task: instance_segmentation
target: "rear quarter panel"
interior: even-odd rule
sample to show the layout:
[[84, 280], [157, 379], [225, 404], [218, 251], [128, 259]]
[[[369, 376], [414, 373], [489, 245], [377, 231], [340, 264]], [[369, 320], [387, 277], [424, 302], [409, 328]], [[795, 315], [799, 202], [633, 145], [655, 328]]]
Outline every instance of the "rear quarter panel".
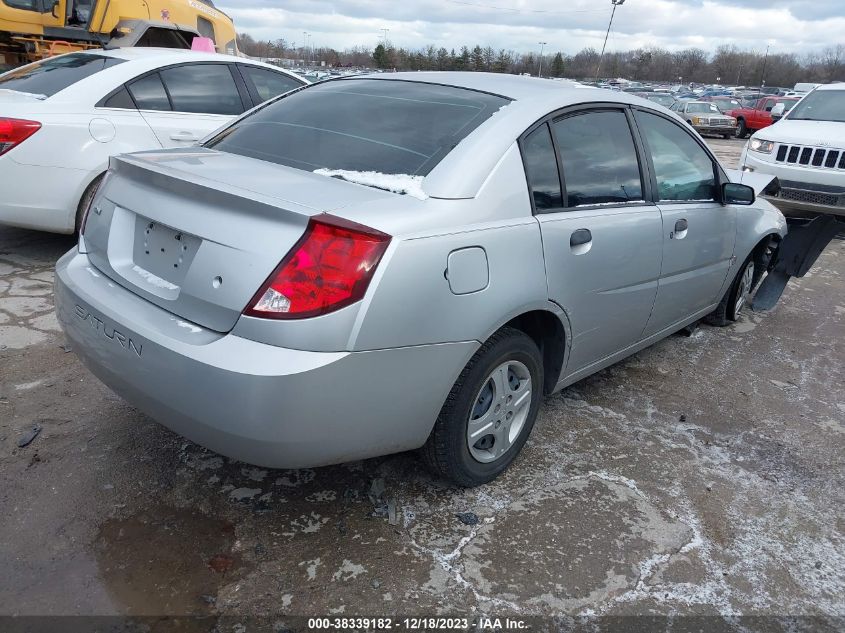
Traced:
[[[475, 198], [459, 200], [428, 199], [421, 207], [424, 215], [404, 220], [397, 217], [392, 227], [387, 222], [376, 227], [401, 237], [395, 239], [389, 259], [380, 266], [352, 332], [350, 350], [475, 340], [482, 341], [513, 317], [533, 309], [555, 310], [549, 302], [539, 225], [532, 215], [524, 173], [515, 144], [492, 172]], [[462, 294], [453, 293], [446, 273], [450, 253], [475, 246], [485, 252], [488, 268], [488, 284], [478, 291]]]

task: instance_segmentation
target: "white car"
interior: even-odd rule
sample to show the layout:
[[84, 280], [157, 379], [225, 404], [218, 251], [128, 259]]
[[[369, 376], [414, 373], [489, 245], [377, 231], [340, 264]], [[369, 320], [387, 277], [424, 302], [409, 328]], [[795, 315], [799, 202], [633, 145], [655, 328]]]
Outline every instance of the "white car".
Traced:
[[808, 94], [776, 123], [757, 132], [752, 136], [743, 151], [740, 163], [743, 170], [776, 176], [780, 185], [779, 193], [767, 198], [787, 215], [826, 214], [845, 217], [845, 84], [827, 84], [818, 87]]
[[271, 65], [231, 56], [172, 49], [130, 48], [72, 53], [31, 64], [0, 75], [0, 224], [71, 234], [78, 229], [82, 210], [105, 172], [111, 156], [135, 151], [192, 145], [244, 112], [271, 98], [307, 84], [302, 78]]

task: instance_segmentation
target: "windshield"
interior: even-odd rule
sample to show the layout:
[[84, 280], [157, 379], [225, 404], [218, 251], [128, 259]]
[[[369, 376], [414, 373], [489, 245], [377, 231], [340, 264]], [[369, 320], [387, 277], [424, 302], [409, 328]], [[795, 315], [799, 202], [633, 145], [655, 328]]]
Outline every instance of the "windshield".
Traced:
[[338, 80], [320, 83], [273, 101], [237, 122], [209, 141], [206, 147], [310, 171], [321, 169], [425, 176], [464, 138], [509, 101], [505, 98], [462, 88], [406, 81], [363, 79], [359, 80]]
[[652, 101], [656, 102], [662, 105], [667, 106], [671, 105], [674, 101], [674, 98], [668, 95], [658, 94], [650, 94], [647, 98]]
[[33, 94], [45, 98], [49, 97], [81, 80], [112, 66], [122, 63], [126, 60], [101, 55], [82, 53], [73, 53], [40, 61], [0, 75], [0, 89], [4, 89]]
[[715, 106], [717, 105], [711, 103], [695, 102], [687, 105], [686, 112], [691, 113], [708, 113], [710, 112], [719, 113], [719, 109]]
[[800, 120], [845, 122], [845, 90], [816, 90], [805, 97], [794, 106], [789, 115], [788, 120]]

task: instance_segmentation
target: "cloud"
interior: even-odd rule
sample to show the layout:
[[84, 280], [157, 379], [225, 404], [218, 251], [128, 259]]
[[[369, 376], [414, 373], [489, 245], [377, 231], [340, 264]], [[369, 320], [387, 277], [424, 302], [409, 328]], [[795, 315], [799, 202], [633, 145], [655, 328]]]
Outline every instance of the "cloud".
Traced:
[[[547, 49], [573, 53], [586, 46], [601, 47], [612, 8], [610, 0], [480, 0], [406, 0], [399, 2], [380, 0], [289, 0], [281, 8], [276, 0], [219, 0], [222, 9], [232, 16], [239, 31], [246, 32], [261, 40], [284, 38], [290, 43], [303, 44], [305, 31], [311, 34], [310, 45], [341, 49], [359, 45], [374, 47], [381, 35], [381, 29], [389, 29], [388, 36], [393, 45], [416, 48], [431, 44], [448, 48], [477, 44], [526, 52], [538, 49], [540, 41], [548, 42]], [[710, 50], [721, 44], [733, 44], [743, 48], [762, 50], [770, 44], [774, 52], [804, 52], [845, 42], [845, 2], [841, 0], [628, 0], [617, 9], [607, 49], [622, 50], [646, 46], [660, 46], [675, 50], [693, 45]]]

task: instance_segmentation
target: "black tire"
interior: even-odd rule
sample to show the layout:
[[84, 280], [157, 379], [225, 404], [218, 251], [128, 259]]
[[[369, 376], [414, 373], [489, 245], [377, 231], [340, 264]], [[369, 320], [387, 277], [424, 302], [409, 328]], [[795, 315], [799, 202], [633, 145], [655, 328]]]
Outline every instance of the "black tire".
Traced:
[[86, 209], [87, 209], [96, 194], [98, 188], [103, 179], [104, 174], [101, 174], [92, 181], [86, 189], [81, 198], [77, 208], [75, 223], [75, 233], [79, 234]]
[[736, 133], [736, 137], [740, 139], [744, 139], [748, 134], [748, 130], [744, 119], [738, 119]]
[[[461, 486], [473, 487], [492, 481], [509, 466], [522, 449], [533, 427], [541, 404], [543, 383], [543, 369], [541, 353], [534, 341], [522, 331], [505, 326], [484, 343], [464, 368], [446, 399], [432, 431], [422, 451], [423, 458], [433, 473]], [[476, 400], [496, 368], [508, 361], [517, 361], [528, 369], [531, 382], [531, 399], [527, 416], [518, 435], [504, 454], [487, 463], [478, 460], [471, 454], [467, 438], [467, 428], [473, 408], [477, 406]]]
[[722, 135], [725, 140], [728, 140], [733, 137], [732, 136], [731, 134], [724, 134]]
[[745, 305], [741, 306], [739, 310], [737, 308], [737, 299], [740, 291], [744, 292], [742, 280], [746, 270], [750, 265], [752, 272], [752, 276], [753, 280], [750, 287], [747, 291], [750, 295], [761, 275], [757, 274], [756, 266], [752, 254], [743, 262], [729, 288], [717, 308], [704, 319], [708, 324], [719, 327], [724, 327], [735, 321], [739, 318], [742, 309]]

